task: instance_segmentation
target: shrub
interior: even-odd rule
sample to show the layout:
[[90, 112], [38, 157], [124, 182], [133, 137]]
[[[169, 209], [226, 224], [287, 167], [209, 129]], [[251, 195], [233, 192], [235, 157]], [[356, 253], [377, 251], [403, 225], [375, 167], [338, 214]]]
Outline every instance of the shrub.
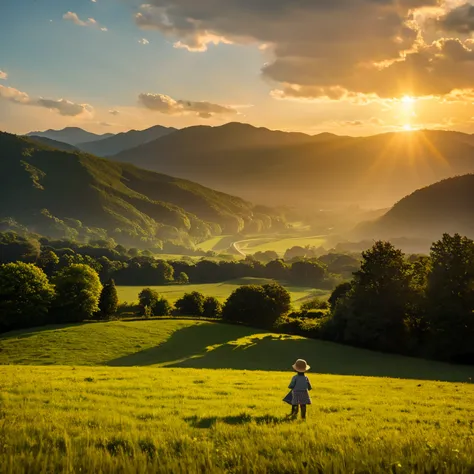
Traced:
[[54, 287], [50, 284], [46, 275], [41, 269], [32, 264], [18, 262], [0, 265], [0, 330], [8, 330], [17, 328], [30, 327], [45, 324], [47, 321], [47, 315], [54, 297]]
[[207, 297], [204, 302], [203, 307], [203, 316], [211, 318], [218, 318], [222, 316], [222, 306], [220, 302], [214, 297]]
[[203, 316], [205, 297], [201, 293], [197, 292], [193, 292], [191, 293], [187, 293], [181, 298], [176, 301], [175, 306], [177, 311], [179, 315], [194, 316]]
[[98, 314], [101, 319], [107, 319], [116, 314], [118, 307], [118, 296], [114, 280], [112, 279], [104, 285], [101, 293], [99, 301], [99, 312]]
[[56, 286], [57, 296], [55, 302], [56, 322], [80, 322], [90, 318], [99, 310], [99, 300], [102, 289], [102, 285], [96, 271], [87, 265], [81, 264], [74, 264], [59, 271], [54, 280]]
[[311, 300], [306, 302], [301, 305], [301, 310], [304, 311], [308, 312], [312, 310], [325, 310], [329, 309], [329, 305], [328, 301], [325, 301], [318, 298], [314, 298]]

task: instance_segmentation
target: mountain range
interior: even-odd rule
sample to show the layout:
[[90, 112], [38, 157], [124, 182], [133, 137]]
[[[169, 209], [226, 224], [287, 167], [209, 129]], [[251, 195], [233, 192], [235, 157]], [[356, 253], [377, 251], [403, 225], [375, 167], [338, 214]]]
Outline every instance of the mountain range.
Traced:
[[141, 131], [133, 130], [115, 135], [107, 138], [78, 144], [77, 146], [83, 151], [102, 157], [112, 156], [126, 150], [151, 142], [176, 131], [177, 129], [173, 128], [169, 128], [158, 125]]
[[415, 190], [446, 178], [474, 171], [474, 137], [463, 133], [442, 131], [421, 131], [401, 133], [390, 133], [368, 137], [343, 137], [327, 134], [313, 136], [297, 133], [276, 132], [236, 123], [231, 123], [220, 127], [189, 127], [135, 148], [124, 151], [112, 157], [116, 161], [133, 163], [138, 166], [194, 181], [266, 205], [291, 205], [306, 209], [317, 208], [331, 208], [356, 204], [373, 208], [388, 207]]
[[84, 238], [109, 236], [126, 245], [136, 245], [166, 241], [191, 245], [223, 232], [232, 234], [240, 231], [253, 232], [274, 229], [284, 225], [277, 211], [252, 204], [242, 199], [207, 188], [196, 183], [141, 169], [129, 164], [121, 164], [80, 152], [71, 153], [50, 148], [31, 139], [0, 132], [0, 220], [3, 231], [13, 225], [26, 227], [29, 231], [57, 238]]
[[29, 132], [26, 136], [33, 137], [42, 137], [69, 144], [74, 146], [79, 144], [79, 143], [108, 138], [114, 135], [109, 133], [101, 135], [89, 132], [77, 127], [67, 127], [61, 130], [54, 130], [50, 129], [42, 132], [38, 131]]

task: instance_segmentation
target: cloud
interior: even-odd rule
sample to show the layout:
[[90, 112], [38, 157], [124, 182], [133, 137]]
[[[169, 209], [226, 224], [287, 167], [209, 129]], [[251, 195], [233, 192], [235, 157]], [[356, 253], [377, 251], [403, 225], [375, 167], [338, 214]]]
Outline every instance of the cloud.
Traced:
[[97, 21], [93, 18], [89, 18], [85, 21], [81, 20], [76, 13], [70, 11], [63, 15], [63, 19], [67, 21], [71, 21], [75, 24], [79, 26], [86, 27], [93, 27], [98, 28], [102, 31], [108, 31], [108, 29], [104, 27], [101, 27]]
[[85, 114], [89, 114], [93, 112], [92, 106], [85, 104], [79, 104], [63, 99], [53, 100], [55, 99], [33, 98], [26, 93], [11, 87], [5, 87], [0, 85], [0, 99], [6, 100], [13, 103], [23, 105], [41, 107], [56, 111], [63, 116], [75, 117]]
[[263, 49], [270, 59], [261, 70], [265, 79], [278, 84], [272, 95], [277, 98], [337, 100], [350, 100], [361, 104], [375, 97], [384, 98], [400, 97], [407, 94], [424, 96], [449, 94], [452, 90], [472, 88], [473, 67], [472, 42], [466, 39], [437, 34], [433, 36], [423, 29], [425, 19], [437, 17], [438, 31], [464, 33], [474, 31], [474, 6], [467, 4], [459, 6], [459, 2], [441, 2], [437, 0], [313, 0], [198, 0], [149, 0], [148, 4], [142, 5], [134, 18], [138, 26], [145, 29], [155, 29], [175, 40], [175, 46], [193, 51], [205, 51], [210, 44], [226, 43], [253, 44]]
[[141, 39], [137, 42], [143, 45], [148, 45], [149, 43], [149, 41], [147, 39], [143, 38]]
[[139, 95], [139, 102], [148, 109], [169, 115], [184, 114], [190, 113], [195, 114], [201, 118], [206, 119], [216, 115], [234, 115], [238, 113], [236, 109], [229, 106], [226, 106], [215, 104], [208, 102], [199, 102], [183, 100], [176, 100], [166, 95], [160, 94], [153, 94], [147, 93]]
[[108, 113], [114, 116], [116, 116], [120, 114], [121, 113], [117, 110], [109, 110], [109, 112]]
[[441, 29], [447, 32], [455, 32], [461, 34], [469, 34], [474, 31], [474, 5], [469, 3], [465, 3], [453, 9], [437, 19], [437, 26]]
[[0, 79], [3, 80], [8, 78], [8, 74], [4, 72], [1, 69], [0, 72]]

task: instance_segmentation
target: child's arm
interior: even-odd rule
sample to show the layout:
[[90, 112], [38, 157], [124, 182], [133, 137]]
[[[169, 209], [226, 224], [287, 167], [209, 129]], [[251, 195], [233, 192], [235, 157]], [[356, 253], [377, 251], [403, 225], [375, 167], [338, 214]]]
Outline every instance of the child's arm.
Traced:
[[296, 381], [295, 377], [293, 377], [288, 387], [289, 389], [293, 389], [295, 387], [296, 383]]
[[308, 390], [312, 390], [312, 386], [310, 382], [309, 378], [307, 378], [308, 388]]

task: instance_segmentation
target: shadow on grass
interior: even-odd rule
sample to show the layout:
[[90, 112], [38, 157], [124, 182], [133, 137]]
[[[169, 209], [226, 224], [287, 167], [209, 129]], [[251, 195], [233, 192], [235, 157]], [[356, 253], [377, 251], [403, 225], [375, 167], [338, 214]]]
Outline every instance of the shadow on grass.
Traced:
[[282, 417], [278, 417], [270, 415], [255, 417], [245, 413], [236, 416], [214, 417], [198, 417], [196, 416], [185, 418], [185, 420], [191, 427], [203, 429], [210, 428], [219, 422], [229, 425], [242, 425], [254, 422], [259, 425], [267, 424], [280, 424], [294, 421], [294, 419], [288, 416]]
[[370, 376], [411, 379], [448, 381], [453, 382], [468, 382], [474, 371], [472, 367], [460, 366], [426, 360], [364, 350], [329, 342], [268, 333], [246, 327], [207, 323], [201, 323], [175, 331], [167, 341], [155, 347], [109, 361], [108, 366], [148, 366], [152, 365], [173, 368], [237, 369], [242, 370], [283, 371], [291, 370], [291, 365], [296, 359], [301, 358], [308, 360], [314, 372], [319, 373], [339, 375]]
[[11, 339], [26, 339], [33, 336], [43, 332], [48, 332], [61, 329], [65, 329], [70, 327], [74, 327], [81, 326], [86, 324], [90, 324], [90, 322], [81, 322], [77, 323], [73, 323], [50, 325], [42, 326], [31, 328], [24, 329], [20, 329], [3, 333], [0, 333], [0, 338], [4, 340]]

